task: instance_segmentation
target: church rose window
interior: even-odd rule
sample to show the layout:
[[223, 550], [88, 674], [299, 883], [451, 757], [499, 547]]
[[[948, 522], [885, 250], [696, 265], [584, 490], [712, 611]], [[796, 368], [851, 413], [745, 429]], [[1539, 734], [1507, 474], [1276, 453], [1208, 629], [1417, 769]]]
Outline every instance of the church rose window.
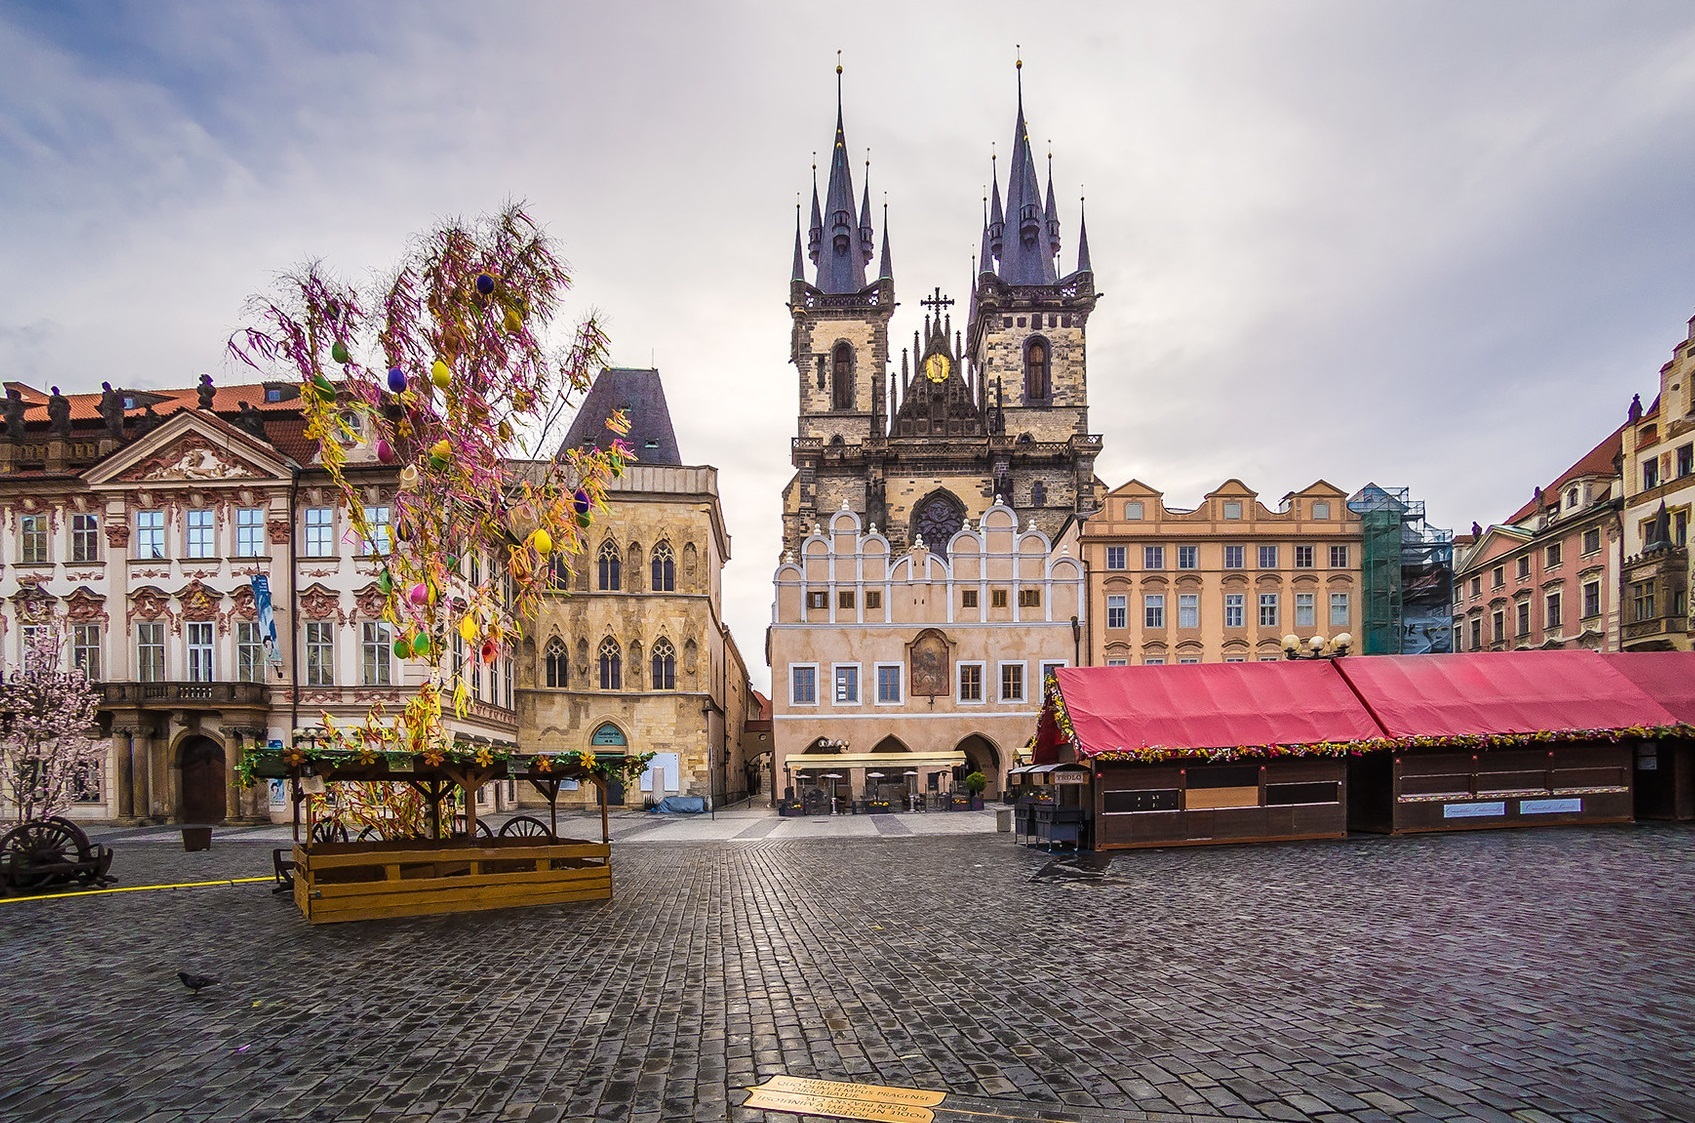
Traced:
[[934, 553], [946, 556], [950, 540], [963, 526], [963, 511], [950, 497], [936, 496], [926, 501], [918, 511], [915, 528], [918, 534], [922, 536], [927, 547]]

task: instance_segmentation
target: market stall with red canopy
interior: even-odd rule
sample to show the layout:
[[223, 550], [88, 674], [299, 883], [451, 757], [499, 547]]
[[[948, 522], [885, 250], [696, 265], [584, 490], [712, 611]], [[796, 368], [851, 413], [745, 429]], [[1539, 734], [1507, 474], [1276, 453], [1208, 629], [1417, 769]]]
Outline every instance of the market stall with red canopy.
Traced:
[[[1641, 819], [1695, 820], [1695, 740], [1674, 737], [1641, 743], [1636, 747], [1634, 784], [1636, 816]], [[1604, 655], [1611, 666], [1681, 721], [1695, 726], [1695, 652], [1630, 652]]]

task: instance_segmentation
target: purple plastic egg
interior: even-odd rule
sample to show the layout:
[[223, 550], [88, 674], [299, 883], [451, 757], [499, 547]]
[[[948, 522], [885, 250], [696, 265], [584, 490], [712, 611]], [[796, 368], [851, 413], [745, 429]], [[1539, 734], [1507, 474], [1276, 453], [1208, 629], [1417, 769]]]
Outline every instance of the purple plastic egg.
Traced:
[[579, 489], [575, 491], [573, 498], [575, 512], [580, 515], [585, 514], [590, 510], [592, 505], [590, 497], [586, 491], [587, 490]]
[[391, 392], [399, 394], [405, 391], [407, 387], [407, 375], [403, 369], [397, 366], [389, 369], [387, 377], [388, 386]]
[[379, 438], [375, 447], [376, 455], [379, 461], [386, 464], [392, 462], [395, 458], [395, 453], [391, 444], [385, 439]]
[[495, 281], [492, 275], [485, 273], [480, 273], [477, 277], [475, 283], [476, 288], [479, 293], [485, 296], [492, 294], [495, 287]]

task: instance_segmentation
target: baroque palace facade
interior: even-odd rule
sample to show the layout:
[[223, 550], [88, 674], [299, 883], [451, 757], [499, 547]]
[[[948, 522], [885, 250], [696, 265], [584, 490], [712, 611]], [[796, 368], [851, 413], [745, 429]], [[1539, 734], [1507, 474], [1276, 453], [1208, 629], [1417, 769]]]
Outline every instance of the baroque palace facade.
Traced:
[[1075, 523], [1095, 510], [1105, 489], [1093, 473], [1101, 442], [1088, 420], [1086, 330], [1097, 294], [1081, 216], [1075, 270], [1060, 271], [1061, 225], [1050, 171], [1045, 197], [1036, 170], [1020, 91], [1005, 197], [997, 176], [985, 220], [962, 333], [951, 324], [954, 301], [937, 290], [923, 300], [922, 325], [896, 362], [890, 328], [897, 303], [887, 223], [878, 254], [868, 182], [856, 204], [840, 101], [822, 206], [815, 186], [810, 228], [797, 224], [790, 284], [791, 358], [798, 379], [798, 433], [792, 442], [793, 476], [783, 493], [784, 545], [767, 653], [773, 672], [774, 795], [782, 796], [798, 777], [838, 775], [856, 800], [879, 779], [903, 790], [939, 779], [943, 788], [977, 770], [997, 789], [1033, 728], [1045, 670], [1076, 663], [1088, 614], [1081, 562], [1074, 554]]

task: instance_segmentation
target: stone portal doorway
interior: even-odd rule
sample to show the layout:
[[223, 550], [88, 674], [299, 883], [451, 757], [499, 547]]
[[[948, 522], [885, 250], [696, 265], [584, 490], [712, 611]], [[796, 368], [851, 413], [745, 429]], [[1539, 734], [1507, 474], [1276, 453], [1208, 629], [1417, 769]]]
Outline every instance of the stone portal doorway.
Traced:
[[193, 735], [183, 741], [180, 749], [182, 794], [179, 819], [184, 823], [211, 824], [224, 822], [226, 815], [227, 772], [224, 749], [219, 743], [205, 736]]
[[954, 768], [954, 790], [961, 793], [965, 791], [965, 777], [979, 771], [987, 778], [988, 784], [984, 791], [984, 798], [996, 798], [1000, 791], [1000, 770], [998, 752], [990, 741], [981, 735], [974, 734], [957, 743], [956, 750], [965, 754], [965, 763]]

